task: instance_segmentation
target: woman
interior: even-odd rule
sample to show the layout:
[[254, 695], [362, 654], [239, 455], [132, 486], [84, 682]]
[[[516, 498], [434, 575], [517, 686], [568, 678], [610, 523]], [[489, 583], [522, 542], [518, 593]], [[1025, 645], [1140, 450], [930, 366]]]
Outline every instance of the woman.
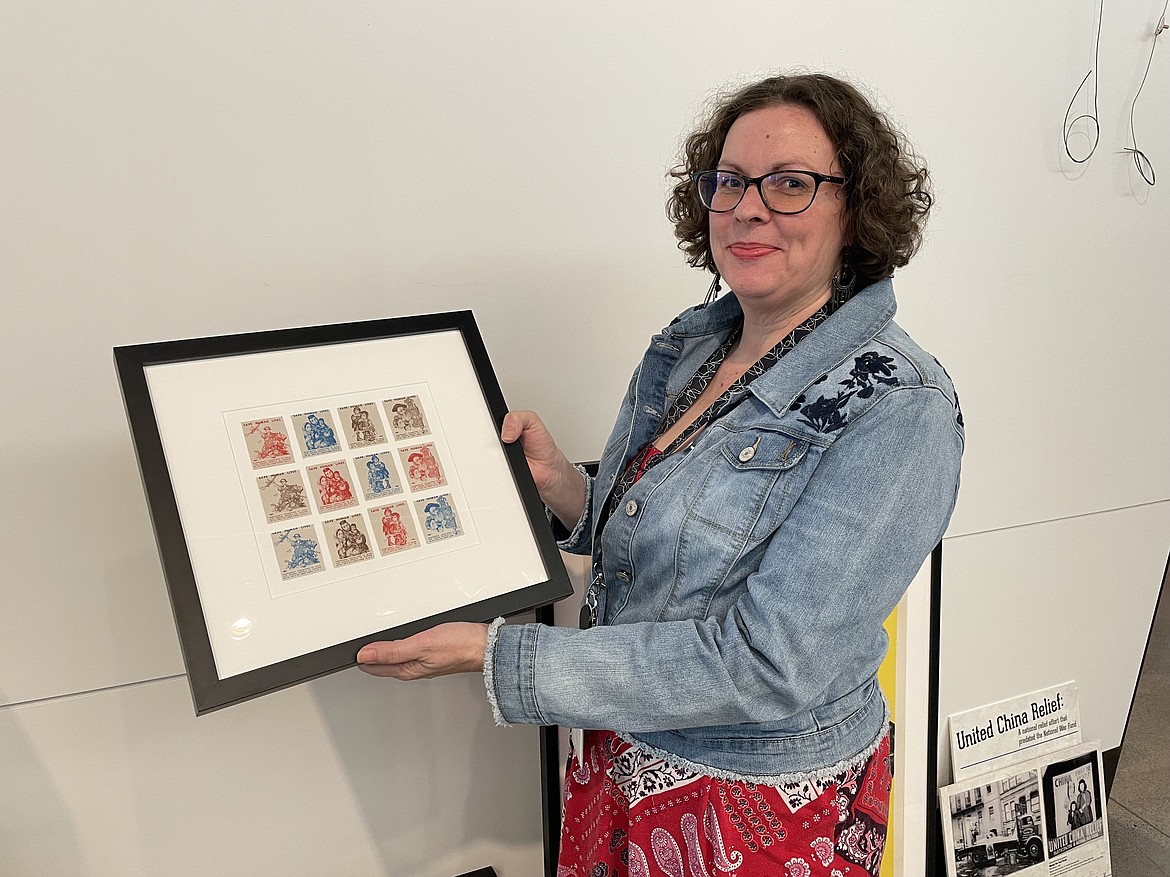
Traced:
[[733, 293], [685, 312], [654, 338], [632, 380], [594, 480], [575, 470], [533, 412], [511, 412], [502, 424], [503, 441], [519, 441], [566, 550], [594, 555], [583, 631], [531, 625], [443, 625], [401, 642], [367, 645], [358, 656], [367, 672], [407, 679], [482, 668], [497, 720], [590, 728], [569, 765], [561, 850], [562, 873], [578, 875], [685, 873], [781, 874], [877, 873], [884, 845], [889, 788], [888, 709], [874, 677], [888, 644], [882, 623], [944, 531], [955, 500], [963, 438], [956, 396], [943, 368], [892, 322], [895, 306], [889, 276], [915, 253], [931, 201], [926, 175], [900, 137], [852, 86], [825, 75], [768, 78], [719, 101], [706, 125], [689, 138], [667, 209], [691, 264], [714, 272], [713, 294], [725, 283]]
[[1087, 780], [1081, 779], [1078, 784], [1078, 795], [1075, 803], [1079, 812], [1080, 825], [1087, 825], [1094, 821], [1092, 801], [1092, 794], [1088, 791]]

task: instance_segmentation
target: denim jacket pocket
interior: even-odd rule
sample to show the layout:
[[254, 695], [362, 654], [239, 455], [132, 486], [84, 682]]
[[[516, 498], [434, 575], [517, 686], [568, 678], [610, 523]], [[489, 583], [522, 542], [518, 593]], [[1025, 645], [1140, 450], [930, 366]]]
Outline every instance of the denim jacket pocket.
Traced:
[[763, 543], [783, 521], [810, 476], [817, 448], [804, 439], [783, 431], [761, 427], [731, 430], [717, 426], [711, 428], [713, 442], [692, 452], [692, 462], [702, 462], [693, 476], [673, 493], [681, 500], [678, 541], [674, 547], [674, 574], [671, 587], [660, 594], [656, 604], [657, 621], [708, 616], [719, 594], [730, 595], [738, 589], [753, 565], [743, 562], [745, 555]]
[[727, 462], [734, 468], [741, 471], [765, 470], [780, 471], [792, 468], [803, 458], [808, 448], [807, 440], [775, 429], [756, 428], [733, 432], [723, 443], [721, 450]]
[[784, 498], [791, 492], [791, 480], [785, 476], [807, 456], [810, 447], [807, 440], [781, 431], [762, 428], [752, 428], [732, 432], [721, 442], [720, 455], [709, 468], [690, 508], [695, 519], [726, 533], [736, 542], [744, 545], [754, 534], [758, 539], [771, 532], [786, 513]]

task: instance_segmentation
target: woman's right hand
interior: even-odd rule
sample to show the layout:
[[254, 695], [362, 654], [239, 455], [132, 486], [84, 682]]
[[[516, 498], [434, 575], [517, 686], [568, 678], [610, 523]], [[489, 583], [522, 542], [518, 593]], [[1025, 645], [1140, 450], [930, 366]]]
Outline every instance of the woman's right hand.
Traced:
[[556, 444], [546, 426], [534, 411], [518, 410], [506, 414], [501, 427], [501, 440], [506, 443], [519, 441], [542, 501], [569, 529], [573, 528], [584, 510], [585, 492], [583, 479], [567, 457]]

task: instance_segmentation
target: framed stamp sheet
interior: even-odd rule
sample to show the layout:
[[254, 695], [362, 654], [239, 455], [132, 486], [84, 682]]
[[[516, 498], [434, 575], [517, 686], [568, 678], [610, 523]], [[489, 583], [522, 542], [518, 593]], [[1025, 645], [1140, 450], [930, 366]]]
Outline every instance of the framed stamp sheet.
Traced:
[[572, 592], [520, 447], [503, 445], [497, 435], [506, 407], [471, 312], [462, 312], [118, 347], [114, 355], [197, 713], [207, 712], [355, 664], [358, 648], [370, 641], [406, 636], [447, 620], [480, 621], [547, 604]]

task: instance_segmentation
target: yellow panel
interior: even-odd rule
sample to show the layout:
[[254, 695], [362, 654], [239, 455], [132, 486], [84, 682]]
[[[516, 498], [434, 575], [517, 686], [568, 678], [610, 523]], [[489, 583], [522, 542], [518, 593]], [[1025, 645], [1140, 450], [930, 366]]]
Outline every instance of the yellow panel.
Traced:
[[[896, 608], [885, 621], [884, 626], [889, 638], [889, 646], [886, 656], [878, 670], [878, 681], [889, 703], [892, 719], [897, 716], [896, 707], [896, 691], [897, 619], [898, 609]], [[880, 871], [879, 877], [894, 877], [895, 847], [902, 840], [897, 836], [896, 813], [894, 806], [894, 790], [892, 786], [890, 796], [889, 817], [885, 850]], [[896, 733], [894, 739], [894, 785], [901, 772], [902, 753]]]

